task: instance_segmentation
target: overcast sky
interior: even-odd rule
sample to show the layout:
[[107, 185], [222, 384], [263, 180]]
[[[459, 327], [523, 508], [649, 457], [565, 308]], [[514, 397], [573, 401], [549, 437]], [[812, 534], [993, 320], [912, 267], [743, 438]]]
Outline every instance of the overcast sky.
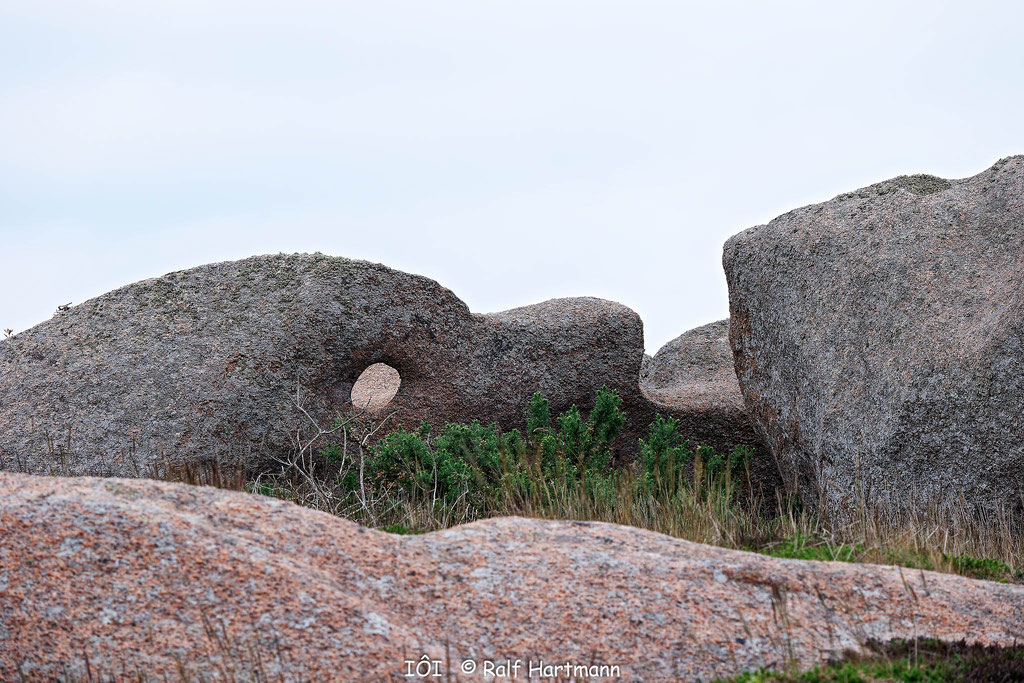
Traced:
[[563, 296], [592, 295], [622, 302], [642, 314], [648, 352], [688, 329], [729, 315], [720, 249], [728, 236], [794, 208], [902, 173], [927, 172], [948, 177], [972, 176], [1003, 156], [1024, 152], [1024, 2], [816, 2], [488, 1], [214, 1], [0, 0], [0, 327], [20, 331], [48, 318], [59, 304], [77, 303], [129, 282], [200, 264], [271, 252], [316, 251], [371, 260], [435, 278], [481, 313]]

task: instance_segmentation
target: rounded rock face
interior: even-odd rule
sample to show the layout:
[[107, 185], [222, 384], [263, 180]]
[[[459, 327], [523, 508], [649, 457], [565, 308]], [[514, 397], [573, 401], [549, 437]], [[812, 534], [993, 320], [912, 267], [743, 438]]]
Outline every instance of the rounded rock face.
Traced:
[[222, 461], [254, 469], [291, 447], [297, 426], [310, 426], [297, 403], [324, 427], [351, 408], [352, 384], [374, 363], [386, 363], [401, 374], [401, 387], [384, 412], [394, 415], [390, 424], [482, 420], [509, 429], [523, 426], [525, 407], [534, 391], [546, 394], [554, 410], [590, 406], [601, 384], [619, 391], [625, 400], [635, 402], [643, 344], [641, 319], [629, 308], [596, 298], [562, 299], [492, 315], [474, 315], [453, 293], [431, 280], [370, 263], [316, 254], [256, 256], [240, 261], [212, 264], [129, 285], [57, 314], [53, 319], [0, 343], [0, 468], [40, 473], [145, 476], [162, 463]]
[[724, 250], [732, 324], [730, 338], [746, 406], [760, 436], [779, 458], [785, 481], [808, 501], [821, 503], [834, 516], [841, 518], [855, 500], [901, 509], [962, 501], [988, 510], [1021, 507], [1024, 481], [1024, 157], [1010, 157], [972, 178], [948, 181], [928, 176], [902, 177], [793, 211], [729, 239]]
[[[786, 560], [687, 542], [643, 530], [607, 524], [501, 518], [418, 536], [394, 536], [272, 498], [148, 480], [54, 478], [0, 472], [0, 659], [0, 679], [80, 679], [203, 678], [220, 671], [224, 679], [297, 680], [402, 680], [408, 662], [426, 656], [458, 671], [463, 662], [525, 661], [617, 666], [624, 681], [710, 680], [764, 667], [809, 666], [864, 648], [866, 640], [923, 637], [1007, 646], [1024, 640], [1024, 587], [874, 565]], [[458, 680], [490, 680], [481, 669]], [[560, 678], [599, 678], [598, 674], [566, 675]]]
[[746, 416], [743, 399], [735, 373], [733, 357], [728, 338], [729, 320], [725, 319], [696, 328], [667, 343], [642, 367], [640, 384], [644, 395], [663, 411], [692, 426], [687, 432], [696, 434], [695, 439], [726, 451], [740, 444], [756, 444], [757, 438]]
[[771, 454], [762, 444], [747, 415], [741, 391], [736, 377], [732, 351], [729, 344], [729, 320], [725, 319], [690, 330], [664, 345], [653, 357], [646, 357], [641, 369], [640, 388], [645, 398], [650, 402], [652, 414], [657, 413], [677, 419], [680, 431], [695, 446], [702, 443], [711, 446], [721, 453], [730, 453], [736, 446], [747, 445], [755, 448], [755, 453], [751, 463], [751, 481], [758, 486], [766, 499], [774, 501], [780, 485], [777, 466]]

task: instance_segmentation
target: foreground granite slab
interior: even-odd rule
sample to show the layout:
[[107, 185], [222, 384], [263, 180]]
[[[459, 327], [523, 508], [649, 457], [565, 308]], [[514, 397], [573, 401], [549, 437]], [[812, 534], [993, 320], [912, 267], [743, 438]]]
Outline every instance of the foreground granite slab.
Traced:
[[616, 525], [501, 518], [421, 536], [394, 536], [277, 500], [215, 489], [134, 479], [54, 478], [0, 472], [0, 679], [48, 679], [68, 673], [82, 677], [102, 671], [115, 676], [242, 678], [254, 671], [291, 680], [399, 680], [425, 656], [466, 680], [482, 680], [487, 662], [618, 667], [623, 678], [635, 680], [705, 679], [762, 666], [781, 666], [790, 658], [805, 666], [859, 647], [865, 640], [923, 636], [1004, 645], [1024, 640], [1024, 587], [891, 567], [784, 560], [696, 544]]

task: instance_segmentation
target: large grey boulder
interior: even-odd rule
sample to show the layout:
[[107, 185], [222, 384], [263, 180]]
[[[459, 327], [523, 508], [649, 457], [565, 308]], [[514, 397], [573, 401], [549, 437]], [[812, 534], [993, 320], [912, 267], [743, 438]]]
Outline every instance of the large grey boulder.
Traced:
[[0, 468], [39, 473], [145, 476], [165, 463], [222, 461], [257, 470], [272, 456], [291, 450], [297, 429], [307, 433], [312, 426], [298, 405], [323, 427], [350, 409], [351, 386], [367, 367], [382, 361], [400, 372], [401, 384], [387, 411], [395, 413], [389, 425], [472, 420], [495, 421], [505, 428], [521, 427], [528, 398], [538, 390], [549, 398], [555, 411], [575, 403], [587, 409], [601, 384], [617, 390], [631, 406], [640, 400], [637, 379], [643, 352], [642, 322], [633, 311], [616, 303], [590, 298], [562, 299], [492, 315], [475, 315], [451, 292], [432, 280], [370, 263], [315, 254], [265, 256], [203, 266], [126, 286], [57, 314], [53, 319], [0, 343]]
[[972, 178], [949, 181], [929, 176], [900, 177], [794, 211], [732, 237], [724, 247], [724, 264], [729, 286], [732, 325], [730, 339], [746, 407], [760, 436], [779, 458], [788, 485], [839, 518], [858, 501], [898, 508], [964, 503], [991, 511], [1001, 507], [1020, 511], [1024, 477], [1024, 157], [1010, 157]]

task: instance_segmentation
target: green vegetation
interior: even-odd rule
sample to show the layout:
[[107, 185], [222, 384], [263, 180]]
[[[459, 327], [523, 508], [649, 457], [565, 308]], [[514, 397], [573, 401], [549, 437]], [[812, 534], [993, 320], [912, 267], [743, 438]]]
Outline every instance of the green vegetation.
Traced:
[[956, 556], [943, 556], [947, 561], [951, 563], [953, 570], [957, 573], [979, 579], [984, 579], [1004, 582], [1024, 580], [1024, 570], [1020, 569], [1015, 570], [1006, 563], [998, 559], [992, 558], [977, 558], [966, 555], [958, 555]]
[[390, 524], [381, 528], [382, 531], [393, 534], [400, 535], [413, 535], [423, 533], [400, 524]]
[[[1001, 560], [993, 558], [977, 558], [966, 554], [958, 555], [941, 554], [937, 560], [928, 552], [915, 552], [904, 549], [872, 549], [860, 544], [833, 543], [825, 539], [807, 537], [798, 533], [775, 544], [761, 548], [751, 547], [746, 549], [778, 557], [803, 560], [884, 563], [912, 568], [961, 574], [972, 578], [1004, 582], [1024, 582], [1024, 571], [1015, 569]], [[883, 551], [879, 558], [879, 550]]]
[[509, 515], [615, 523], [643, 528], [688, 540], [793, 559], [891, 564], [1005, 582], [1024, 582], [1024, 535], [1011, 519], [981, 519], [965, 508], [929, 508], [896, 514], [859, 502], [843, 526], [830, 526], [821, 513], [784, 497], [764, 499], [750, 473], [755, 450], [744, 445], [724, 455], [703, 444], [690, 444], [674, 419], [658, 415], [639, 444], [637, 459], [617, 466], [615, 456], [626, 421], [617, 393], [602, 388], [589, 412], [574, 406], [555, 416], [548, 401], [538, 393], [525, 408], [525, 434], [475, 422], [446, 424], [438, 431], [426, 423], [413, 430], [398, 427], [384, 434], [386, 419], [374, 422], [347, 417], [328, 428], [298, 435], [296, 442], [306, 446], [278, 461], [280, 469], [247, 480], [240, 472], [179, 466], [152, 473], [154, 477], [239, 489], [288, 500], [393, 533], [422, 533], [488, 517]]
[[883, 681], [914, 683], [939, 683], [969, 681], [1024, 681], [1024, 647], [1001, 648], [969, 645], [964, 642], [946, 643], [929, 639], [915, 641], [895, 641], [884, 645], [874, 642], [868, 644], [869, 654], [812, 668], [802, 672], [761, 671], [746, 673], [728, 680], [735, 683], [790, 682], [821, 683], [873, 683]]
[[805, 560], [854, 562], [863, 555], [865, 548], [861, 545], [833, 544], [823, 540], [810, 538], [798, 532], [777, 545], [766, 547], [762, 549], [751, 548], [751, 550], [762, 552], [776, 557]]
[[[431, 425], [424, 423], [414, 433], [401, 428], [388, 434], [378, 446], [370, 449], [363, 480], [375, 493], [395, 494], [443, 508], [458, 506], [469, 519], [553, 507], [570, 492], [612, 509], [641, 495], [672, 496], [697, 479], [700, 489], [724, 480], [725, 473], [737, 473], [745, 464], [752, 450], [742, 446], [726, 457], [703, 445], [693, 451], [678, 433], [678, 421], [659, 417], [651, 426], [649, 439], [641, 441], [641, 457], [635, 467], [625, 469], [612, 467], [612, 448], [626, 421], [617, 393], [603, 387], [596, 395], [594, 407], [585, 418], [576, 405], [552, 420], [549, 402], [539, 394], [534, 395], [527, 408], [527, 434], [525, 438], [516, 430], [502, 434], [496, 425], [448, 423], [436, 437], [431, 435]], [[339, 446], [333, 445], [320, 452], [327, 458], [338, 462]], [[357, 480], [349, 473], [346, 480], [348, 489], [355, 493]]]

